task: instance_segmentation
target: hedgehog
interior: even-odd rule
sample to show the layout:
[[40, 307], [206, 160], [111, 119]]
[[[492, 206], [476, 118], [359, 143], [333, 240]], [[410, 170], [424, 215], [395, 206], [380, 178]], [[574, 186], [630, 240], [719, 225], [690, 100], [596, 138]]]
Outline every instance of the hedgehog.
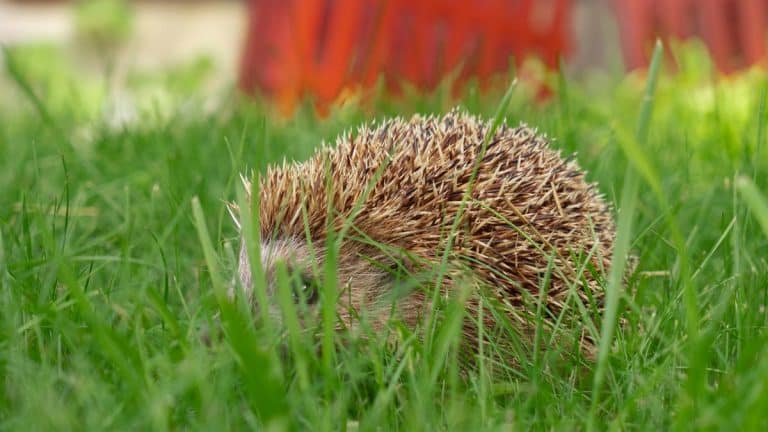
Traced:
[[[565, 307], [573, 290], [581, 301], [602, 304], [602, 277], [610, 267], [615, 230], [611, 208], [572, 157], [564, 158], [549, 146], [547, 138], [524, 124], [512, 128], [503, 122], [496, 127], [481, 118], [455, 109], [444, 115], [415, 115], [409, 119], [393, 118], [342, 134], [333, 146], [323, 145], [310, 160], [270, 168], [257, 180], [261, 263], [265, 273], [267, 296], [275, 296], [277, 265], [282, 262], [298, 282], [297, 287], [306, 306], [317, 307], [328, 233], [347, 230], [338, 247], [336, 304], [339, 328], [354, 328], [361, 315], [367, 316], [374, 329], [382, 328], [394, 315], [408, 326], [418, 326], [433, 298], [427, 289], [402, 290], [401, 269], [413, 275], [447, 259], [450, 269], [435, 286], [445, 295], [467, 280], [491, 295], [524, 331], [534, 326], [518, 311], [526, 305], [525, 298], [537, 297], [546, 282], [546, 306], [549, 317], [556, 317]], [[239, 253], [239, 279], [247, 297], [254, 301], [252, 275], [244, 240]], [[468, 318], [479, 307], [480, 301], [471, 297], [465, 304]], [[465, 324], [464, 332], [470, 339], [477, 336], [476, 324]], [[252, 181], [243, 178], [248, 198], [252, 199]], [[270, 304], [270, 313], [279, 319], [277, 304]], [[488, 313], [484, 324], [495, 325]]]

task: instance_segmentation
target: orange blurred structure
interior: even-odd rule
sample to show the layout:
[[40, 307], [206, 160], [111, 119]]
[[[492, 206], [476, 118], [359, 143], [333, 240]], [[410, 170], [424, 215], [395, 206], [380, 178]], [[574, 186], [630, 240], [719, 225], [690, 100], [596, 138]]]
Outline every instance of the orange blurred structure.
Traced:
[[240, 76], [240, 87], [248, 93], [258, 89], [275, 98], [283, 112], [289, 112], [303, 95], [312, 94], [321, 106], [332, 102], [344, 88], [355, 86], [370, 87], [381, 74], [390, 88], [396, 88], [403, 80], [422, 88], [432, 88], [449, 72], [459, 70], [459, 81], [474, 75], [482, 81], [494, 73], [507, 70], [510, 55], [518, 61], [529, 54], [537, 55], [549, 66], [556, 66], [560, 55], [568, 51], [570, 28], [570, 0], [479, 0], [469, 3], [458, 0], [250, 0], [250, 22]]
[[[568, 53], [573, 36], [571, 30], [572, 0], [347, 0], [250, 0], [250, 21], [240, 73], [240, 87], [247, 92], [258, 90], [275, 100], [283, 112], [290, 112], [301, 98], [312, 94], [321, 108], [334, 101], [345, 88], [371, 87], [381, 75], [389, 89], [397, 90], [403, 81], [423, 89], [431, 89], [449, 72], [457, 72], [459, 85], [472, 75], [484, 83], [492, 74], [508, 70], [511, 55], [518, 63], [528, 55], [536, 55], [548, 66], [557, 67], [559, 57]], [[623, 52], [628, 69], [646, 66], [653, 43], [657, 37], [682, 39], [697, 35], [704, 40], [718, 69], [727, 72], [765, 60], [768, 0], [612, 0], [618, 22]]]
[[727, 72], [757, 63], [765, 59], [768, 0], [616, 0], [615, 5], [620, 28], [625, 59], [628, 68], [635, 68], [647, 65], [651, 46], [656, 37], [684, 39], [694, 36], [699, 37], [705, 42], [718, 69]]

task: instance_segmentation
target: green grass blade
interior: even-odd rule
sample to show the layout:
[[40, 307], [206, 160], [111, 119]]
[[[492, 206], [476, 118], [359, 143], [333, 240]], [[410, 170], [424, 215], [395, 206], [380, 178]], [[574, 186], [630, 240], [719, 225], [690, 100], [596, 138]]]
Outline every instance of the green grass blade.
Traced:
[[194, 197], [191, 204], [192, 206], [193, 216], [198, 235], [199, 240], [203, 249], [204, 258], [209, 271], [210, 276], [215, 297], [220, 306], [230, 303], [228, 302], [225, 283], [218, 259], [206, 224], [204, 215], [198, 198]]
[[2, 284], [4, 278], [7, 271], [6, 254], [5, 249], [5, 245], [3, 237], [3, 230], [0, 226], [0, 284]]
[[758, 222], [764, 234], [768, 237], [768, 200], [759, 190], [752, 180], [745, 176], [739, 176], [736, 180], [736, 187], [738, 191], [747, 205], [747, 207]]
[[265, 425], [281, 424], [287, 421], [288, 404], [286, 399], [282, 376], [276, 356], [258, 346], [258, 339], [249, 318], [242, 315], [240, 310], [227, 297], [225, 284], [217, 256], [210, 238], [201, 206], [198, 198], [193, 198], [192, 203], [193, 217], [210, 275], [214, 291], [221, 313], [221, 322], [230, 346], [237, 355], [247, 397], [251, 408]]
[[[605, 298], [605, 307], [598, 346], [598, 354], [596, 370], [593, 378], [592, 397], [587, 425], [587, 429], [591, 431], [597, 429], [598, 411], [602, 387], [608, 371], [608, 359], [619, 312], [619, 300], [621, 296], [625, 267], [631, 241], [632, 231], [632, 224], [637, 204], [637, 196], [639, 188], [639, 179], [634, 167], [630, 164], [625, 173], [625, 182], [622, 190], [617, 230], [612, 259], [612, 266], [609, 272]], [[645, 143], [653, 105], [653, 98], [663, 53], [663, 48], [660, 42], [656, 43], [649, 70], [649, 76], [636, 134], [639, 143]]]
[[[437, 270], [435, 279], [436, 283], [433, 292], [431, 300], [432, 304], [437, 304], [445, 275], [448, 271], [449, 265], [449, 260], [462, 218], [465, 209], [471, 198], [475, 180], [478, 174], [479, 168], [488, 146], [497, 129], [502, 122], [506, 114], [517, 84], [517, 80], [512, 80], [505, 93], [498, 105], [490, 127], [483, 140], [481, 148], [475, 161], [460, 203], [449, 230], [445, 248], [442, 252], [442, 256]], [[427, 319], [430, 328], [434, 328], [436, 316], [431, 310]], [[431, 340], [426, 342], [430, 344]]]
[[260, 224], [259, 218], [260, 194], [258, 189], [259, 185], [258, 179], [253, 179], [250, 185], [250, 200], [246, 196], [246, 192], [243, 185], [237, 188], [237, 200], [239, 212], [239, 221], [241, 228], [241, 239], [247, 252], [248, 262], [250, 269], [252, 287], [250, 287], [259, 308], [259, 315], [261, 324], [267, 334], [271, 334], [271, 321], [265, 318], [269, 316], [270, 301], [267, 291], [267, 282], [262, 264], [261, 249], [261, 233], [259, 228]]
[[757, 113], [757, 125], [756, 140], [753, 161], [752, 160], [753, 168], [752, 178], [755, 179], [759, 170], [762, 154], [763, 143], [765, 140], [766, 106], [768, 101], [768, 80], [763, 82], [760, 94], [760, 98]]
[[27, 79], [18, 67], [13, 49], [6, 46], [2, 46], [2, 52], [5, 63], [6, 69], [17, 86], [33, 106], [45, 124], [56, 129], [56, 123], [42, 100], [36, 93]]

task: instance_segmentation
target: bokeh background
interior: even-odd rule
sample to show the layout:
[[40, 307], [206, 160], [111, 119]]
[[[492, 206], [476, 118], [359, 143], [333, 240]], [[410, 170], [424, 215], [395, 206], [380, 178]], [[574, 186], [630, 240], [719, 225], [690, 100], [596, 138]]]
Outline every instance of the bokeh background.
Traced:
[[213, 93], [236, 84], [247, 93], [266, 96], [284, 113], [290, 113], [298, 102], [309, 95], [322, 108], [383, 83], [387, 89], [401, 91], [404, 85], [430, 90], [447, 78], [460, 85], [472, 77], [484, 82], [513, 65], [519, 69], [517, 75], [545, 82], [537, 71], [562, 69], [572, 76], [595, 70], [614, 76], [646, 66], [653, 41], [659, 37], [672, 44], [685, 40], [699, 40], [720, 72], [731, 73], [761, 62], [765, 55], [766, 0], [481, 0], [467, 3], [450, 0], [423, 0], [418, 2], [370, 0], [353, 1], [335, 0], [276, 1], [272, 0], [95, 0], [61, 1], [4, 0], [0, 2], [0, 43], [9, 48], [23, 48], [22, 67], [52, 70], [52, 61], [80, 78], [107, 85], [109, 104], [130, 112], [129, 87], [150, 87], [153, 79], [170, 76], [177, 93]]

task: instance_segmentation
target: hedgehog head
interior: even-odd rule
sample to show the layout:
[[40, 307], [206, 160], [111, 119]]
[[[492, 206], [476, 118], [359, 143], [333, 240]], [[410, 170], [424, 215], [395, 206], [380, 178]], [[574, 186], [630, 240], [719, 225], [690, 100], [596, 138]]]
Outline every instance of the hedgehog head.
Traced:
[[[419, 296], [405, 291], [403, 273], [405, 260], [384, 252], [380, 246], [366, 246], [356, 241], [346, 241], [341, 244], [334, 270], [337, 280], [336, 305], [341, 327], [348, 328], [354, 327], [358, 317], [365, 315], [371, 323], [378, 327], [385, 322], [391, 312], [393, 302], [411, 297], [405, 303], [406, 321], [415, 314]], [[321, 295], [327, 248], [323, 243], [299, 237], [283, 237], [263, 240], [260, 246], [260, 264], [264, 272], [266, 293], [270, 301], [268, 308], [272, 322], [281, 322], [281, 312], [276, 300], [280, 268], [284, 269], [293, 302], [306, 305], [309, 311], [316, 310]], [[244, 243], [240, 249], [239, 272], [241, 283], [250, 302], [256, 304], [252, 273]]]

